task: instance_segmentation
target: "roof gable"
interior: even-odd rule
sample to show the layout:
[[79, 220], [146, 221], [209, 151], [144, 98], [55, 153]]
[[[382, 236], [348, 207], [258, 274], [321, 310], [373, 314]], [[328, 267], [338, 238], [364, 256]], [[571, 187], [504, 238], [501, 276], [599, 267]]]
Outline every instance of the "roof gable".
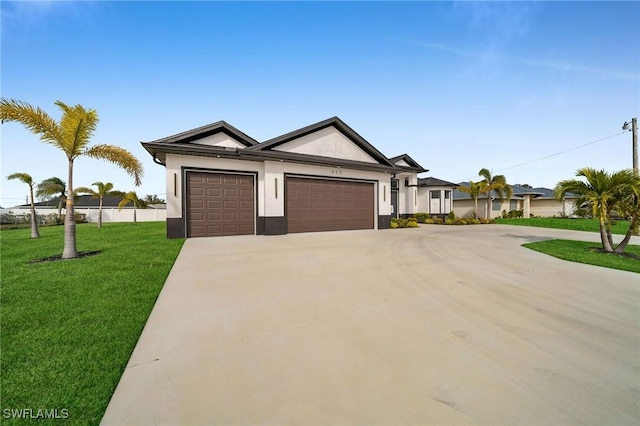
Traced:
[[225, 148], [247, 148], [258, 144], [257, 141], [224, 121], [219, 121], [214, 123], [170, 136], [152, 141], [147, 143], [194, 143], [203, 145], [214, 146]]
[[429, 171], [425, 169], [418, 163], [407, 154], [405, 154], [390, 158], [389, 161], [395, 165], [411, 169], [419, 173]]
[[263, 152], [272, 151], [278, 152], [359, 162], [365, 163], [380, 164], [391, 167], [393, 166], [387, 158], [374, 147], [336, 116], [264, 142], [250, 148], [250, 150]]

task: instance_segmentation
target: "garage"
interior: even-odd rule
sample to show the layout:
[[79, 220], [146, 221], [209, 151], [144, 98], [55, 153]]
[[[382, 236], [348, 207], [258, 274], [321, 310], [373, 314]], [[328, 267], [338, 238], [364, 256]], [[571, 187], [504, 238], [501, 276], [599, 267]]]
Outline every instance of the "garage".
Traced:
[[186, 179], [188, 196], [186, 201], [187, 213], [187, 237], [205, 237], [239, 235], [253, 235], [255, 218], [254, 198], [254, 176], [250, 175], [218, 173], [192, 172], [187, 172]]
[[293, 177], [286, 177], [286, 209], [287, 231], [291, 233], [369, 229], [374, 229], [374, 207], [375, 203], [374, 192], [374, 184], [369, 182]]

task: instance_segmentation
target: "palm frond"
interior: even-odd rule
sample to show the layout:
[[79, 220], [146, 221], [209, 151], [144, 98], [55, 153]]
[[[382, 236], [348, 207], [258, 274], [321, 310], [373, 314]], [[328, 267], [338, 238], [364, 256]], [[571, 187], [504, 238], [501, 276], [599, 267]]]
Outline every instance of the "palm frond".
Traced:
[[66, 189], [66, 183], [61, 179], [57, 177], [51, 177], [40, 182], [37, 186], [36, 197], [41, 198], [61, 194], [59, 195], [64, 196]]
[[61, 101], [56, 101], [55, 104], [64, 112], [60, 121], [60, 128], [63, 135], [63, 140], [61, 141], [64, 145], [62, 148], [69, 158], [74, 158], [81, 154], [87, 146], [97, 127], [98, 120], [98, 115], [96, 111], [91, 109], [85, 109], [82, 105], [69, 106]]
[[33, 188], [34, 183], [32, 178], [30, 174], [24, 173], [13, 173], [6, 178], [9, 180], [13, 180], [17, 179]]
[[0, 101], [0, 121], [5, 122], [16, 122], [21, 124], [34, 134], [40, 134], [40, 139], [45, 142], [58, 146], [61, 139], [61, 132], [57, 122], [39, 107], [35, 107], [25, 102], [12, 99], [1, 98]]
[[129, 191], [131, 192], [123, 193], [122, 195], [123, 199], [119, 202], [118, 207], [119, 211], [120, 210], [125, 206], [130, 203], [133, 203], [134, 207], [136, 207], [139, 200], [138, 196], [137, 195], [134, 191]]
[[96, 145], [85, 150], [83, 154], [96, 159], [103, 159], [111, 162], [117, 165], [127, 172], [134, 180], [135, 185], [138, 186], [141, 184], [141, 179], [144, 173], [143, 167], [140, 161], [128, 151], [116, 146], [103, 144], [101, 145]]
[[91, 195], [91, 198], [98, 198], [99, 194], [94, 190], [92, 188], [86, 187], [78, 187], [74, 189], [74, 193], [77, 194], [84, 194]]

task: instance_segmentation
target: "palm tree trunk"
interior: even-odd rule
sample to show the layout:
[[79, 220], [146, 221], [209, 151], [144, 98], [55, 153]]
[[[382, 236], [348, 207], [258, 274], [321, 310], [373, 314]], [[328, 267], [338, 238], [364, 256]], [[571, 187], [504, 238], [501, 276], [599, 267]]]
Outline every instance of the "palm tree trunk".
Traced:
[[477, 219], [478, 217], [478, 204], [477, 197], [475, 197], [474, 200], [475, 208], [474, 215], [474, 219]]
[[102, 228], [102, 215], [103, 199], [104, 198], [100, 197], [99, 202], [99, 212], [98, 223], [97, 227], [100, 228]]
[[605, 222], [604, 218], [600, 217], [599, 220], [600, 233], [602, 245], [605, 252], [609, 253], [613, 252], [613, 250], [612, 246], [609, 241], [605, 227]]
[[39, 238], [40, 236], [38, 228], [36, 212], [34, 202], [33, 186], [31, 184], [30, 187], [30, 199], [31, 207], [30, 205], [31, 211], [31, 238], [36, 239], [34, 238]]
[[623, 239], [614, 250], [615, 253], [619, 254], [623, 253], [630, 240], [638, 218], [638, 214], [636, 213], [632, 215], [629, 227]]
[[134, 201], [134, 206], [133, 219], [134, 223], [137, 223], [136, 213], [137, 207], [136, 209], [136, 204]]
[[72, 182], [73, 174], [73, 159], [69, 159], [68, 170], [68, 182], [66, 202], [66, 211], [64, 228], [64, 247], [62, 257], [64, 259], [78, 258], [76, 242], [76, 227], [74, 211], [73, 180]]
[[487, 197], [486, 210], [486, 215], [485, 213], [486, 219], [490, 219], [491, 205], [491, 199], [488, 193]]

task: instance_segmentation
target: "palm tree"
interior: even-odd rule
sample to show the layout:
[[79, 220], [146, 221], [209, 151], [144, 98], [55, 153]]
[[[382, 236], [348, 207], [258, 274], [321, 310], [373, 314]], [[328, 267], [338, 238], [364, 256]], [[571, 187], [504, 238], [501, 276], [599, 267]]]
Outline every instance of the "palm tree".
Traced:
[[38, 228], [37, 220], [34, 202], [34, 191], [33, 193], [34, 183], [32, 177], [26, 173], [13, 173], [6, 178], [10, 180], [17, 179], [29, 186], [30, 194], [31, 224], [31, 238], [39, 238], [40, 236]]
[[469, 181], [469, 186], [461, 185], [456, 188], [459, 191], [464, 192], [469, 194], [474, 201], [475, 208], [474, 213], [474, 218], [478, 218], [478, 199], [479, 195], [483, 192], [483, 186], [484, 186], [481, 182], [477, 182]]
[[132, 203], [134, 208], [133, 215], [133, 219], [134, 223], [137, 223], [136, 216], [136, 210], [141, 201], [137, 196], [136, 192], [131, 191], [121, 195], [123, 196], [122, 200], [119, 202], [118, 206], [119, 212], [125, 206], [130, 203]]
[[87, 109], [80, 105], [70, 106], [60, 101], [54, 102], [62, 111], [62, 118], [57, 122], [41, 109], [24, 102], [11, 99], [1, 98], [0, 103], [0, 120], [20, 123], [33, 133], [40, 135], [41, 141], [51, 144], [63, 151], [67, 158], [68, 180], [65, 222], [63, 259], [74, 258], [78, 257], [76, 241], [76, 227], [74, 213], [73, 167], [75, 159], [82, 156], [110, 161], [125, 170], [134, 180], [136, 186], [140, 185], [143, 172], [143, 165], [128, 151], [116, 146], [104, 144], [89, 146], [89, 142], [97, 126], [99, 120], [97, 112], [92, 109]]
[[95, 182], [91, 184], [97, 187], [97, 191], [87, 187], [82, 187], [76, 188], [75, 193], [82, 193], [91, 195], [91, 198], [95, 199], [99, 199], [99, 209], [98, 222], [97, 227], [102, 229], [102, 216], [103, 200], [105, 196], [123, 195], [121, 191], [113, 191], [113, 184], [109, 182], [105, 183], [101, 182]]
[[[598, 170], [588, 167], [577, 170], [576, 176], [585, 178], [586, 181], [574, 179], [560, 181], [557, 185], [555, 191], [556, 198], [560, 200], [568, 193], [573, 193], [579, 197], [574, 201], [577, 206], [587, 204], [591, 209], [593, 217], [598, 219], [601, 240], [604, 251], [609, 253], [613, 252], [622, 253], [626, 247], [632, 234], [637, 226], [639, 206], [637, 195], [640, 195], [640, 179], [629, 170], [624, 170], [610, 174], [603, 170]], [[614, 251], [611, 233], [611, 213], [616, 209], [631, 212], [631, 220], [629, 230], [620, 244]]]
[[479, 171], [479, 175], [484, 178], [480, 183], [484, 185], [481, 192], [487, 194], [487, 205], [486, 216], [489, 220], [491, 209], [491, 191], [495, 191], [498, 195], [500, 200], [510, 199], [512, 195], [512, 187], [508, 184], [504, 175], [498, 175], [492, 176], [491, 172], [488, 169], [484, 168]]
[[58, 217], [61, 217], [62, 206], [65, 201], [66, 197], [66, 183], [57, 177], [52, 177], [40, 182], [37, 186], [36, 197], [41, 198], [47, 198], [56, 195], [58, 196]]

